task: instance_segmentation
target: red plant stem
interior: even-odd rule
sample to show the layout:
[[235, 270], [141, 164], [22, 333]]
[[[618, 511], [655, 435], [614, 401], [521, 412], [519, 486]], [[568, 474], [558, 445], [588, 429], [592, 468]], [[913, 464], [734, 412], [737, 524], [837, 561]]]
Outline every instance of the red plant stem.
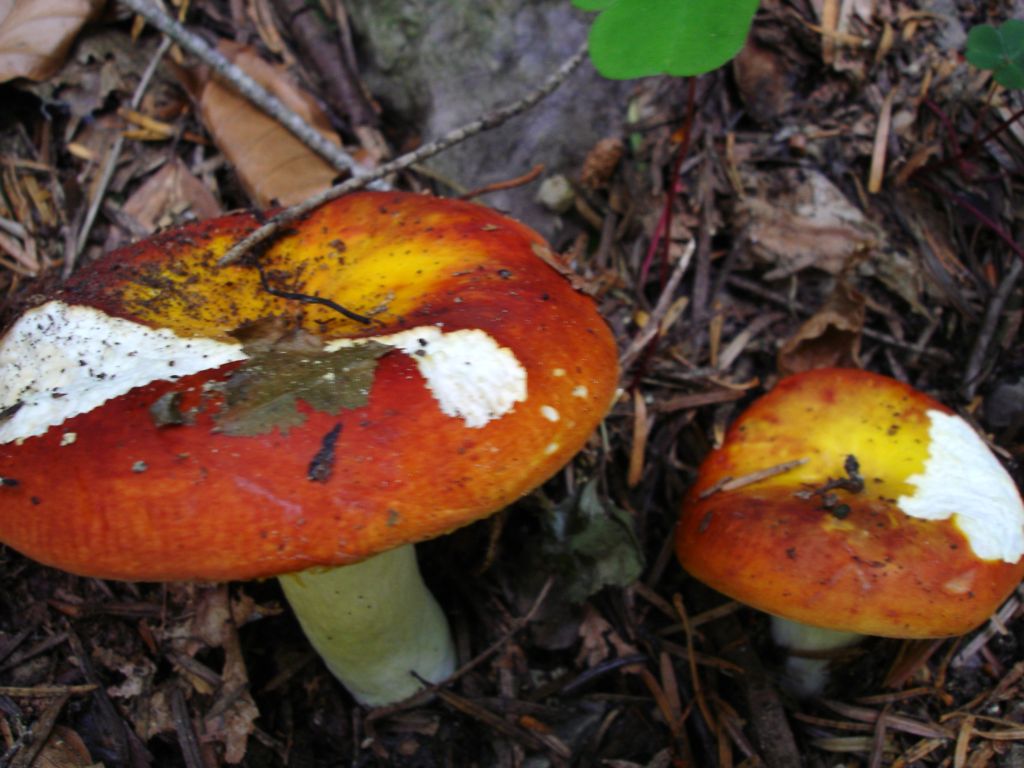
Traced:
[[946, 132], [952, 155], [949, 159], [930, 166], [931, 171], [954, 162], [961, 176], [968, 176], [967, 169], [964, 164], [965, 159], [979, 150], [985, 144], [998, 136], [1006, 130], [1015, 122], [1024, 117], [1024, 108], [1020, 109], [1004, 120], [980, 138], [974, 137], [968, 147], [962, 151], [957, 140], [958, 135], [956, 130], [949, 118], [931, 99], [925, 99], [924, 103], [943, 125]]
[[994, 234], [1006, 243], [1011, 250], [1016, 254], [1018, 258], [1024, 260], [1024, 250], [1016, 243], [1011, 234], [1004, 229], [1000, 224], [964, 197], [960, 195], [954, 195], [952, 199], [954, 203], [972, 215], [983, 225], [991, 229]]
[[995, 138], [1000, 134], [1009, 128], [1009, 126], [1024, 116], [1024, 108], [1021, 108], [990, 131], [976, 142], [980, 146]]
[[644, 259], [641, 269], [639, 285], [643, 290], [655, 252], [661, 247], [660, 285], [664, 286], [667, 279], [669, 247], [671, 236], [671, 215], [675, 198], [681, 186], [679, 176], [682, 163], [688, 154], [695, 110], [695, 94], [696, 78], [689, 78], [686, 113], [683, 124], [677, 132], [682, 134], [682, 140], [677, 148], [674, 156], [663, 208]]
[[[955, 205], [970, 214], [982, 225], [988, 228], [1011, 249], [1018, 258], [1024, 260], [1024, 249], [1016, 242], [1011, 234], [994, 219], [968, 200], [965, 196], [954, 194], [950, 198]], [[923, 185], [937, 195], [945, 196], [936, 185], [926, 180], [921, 180]]]
[[[680, 173], [682, 164], [689, 150], [695, 111], [695, 98], [696, 78], [691, 77], [688, 82], [687, 107], [683, 124], [679, 130], [683, 135], [674, 157], [664, 205], [641, 268], [639, 286], [643, 290], [655, 252], [661, 247], [661, 256], [659, 282], [663, 290], [668, 278], [668, 264], [671, 236], [671, 216], [676, 195], [681, 187]], [[638, 386], [649, 365], [658, 342], [658, 337], [654, 336], [639, 357], [635, 372], [630, 385], [630, 390]]]
[[945, 130], [952, 155], [950, 159], [939, 163], [939, 167], [949, 162], [954, 162], [961, 175], [966, 175], [962, 163], [963, 158], [960, 149], [956, 130], [949, 118], [942, 109], [929, 98], [925, 98], [924, 103], [929, 109], [939, 120], [942, 124]]
[[670, 210], [667, 206], [663, 206], [649, 244], [641, 268], [639, 282], [640, 290], [642, 291], [647, 279], [650, 267], [653, 261], [655, 255], [662, 241], [663, 234], [668, 231], [668, 222]]

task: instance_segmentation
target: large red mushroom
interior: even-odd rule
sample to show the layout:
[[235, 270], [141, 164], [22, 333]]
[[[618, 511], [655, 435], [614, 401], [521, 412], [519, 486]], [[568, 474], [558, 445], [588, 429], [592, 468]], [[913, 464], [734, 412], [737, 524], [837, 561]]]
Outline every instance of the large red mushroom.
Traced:
[[240, 214], [179, 229], [118, 251], [81, 271], [55, 295], [17, 318], [0, 345], [0, 540], [30, 557], [78, 574], [130, 580], [237, 579], [278, 576], [306, 632], [329, 666], [361, 702], [376, 705], [400, 699], [451, 672], [455, 658], [445, 618], [420, 580], [412, 545], [487, 516], [544, 482], [581, 448], [610, 405], [617, 377], [615, 344], [592, 302], [537, 256], [547, 246], [533, 230], [480, 206], [396, 192], [354, 194], [320, 208], [243, 265], [216, 266], [226, 249], [258, 224], [256, 216]]

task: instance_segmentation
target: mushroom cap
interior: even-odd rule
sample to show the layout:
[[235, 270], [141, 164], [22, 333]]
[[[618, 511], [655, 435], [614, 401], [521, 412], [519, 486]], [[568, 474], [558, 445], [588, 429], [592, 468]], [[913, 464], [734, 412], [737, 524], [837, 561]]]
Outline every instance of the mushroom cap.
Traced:
[[[939, 637], [961, 634], [983, 623], [1024, 577], [1024, 508], [1013, 480], [969, 425], [938, 402], [891, 378], [853, 369], [818, 369], [787, 378], [747, 409], [731, 426], [721, 447], [709, 454], [684, 502], [676, 543], [678, 558], [688, 572], [717, 590], [755, 608], [813, 626], [900, 638]], [[744, 483], [752, 474], [798, 460], [806, 463], [758, 481]], [[863, 478], [863, 490], [857, 490], [854, 474]]]
[[[267, 291], [252, 263], [217, 267], [219, 256], [260, 222], [254, 215], [239, 214], [178, 229], [114, 252], [75, 275], [53, 299], [23, 314], [0, 342], [0, 541], [39, 561], [82, 575], [136, 580], [249, 578], [354, 562], [403, 544], [429, 539], [491, 514], [542, 483], [578, 452], [609, 407], [618, 377], [615, 341], [590, 300], [536, 255], [547, 246], [533, 230], [478, 205], [394, 192], [354, 194], [322, 206], [259, 255], [267, 285], [278, 291], [321, 296], [374, 320], [366, 326], [325, 305], [284, 299]], [[309, 357], [265, 357], [238, 342], [239, 329], [265, 329], [272, 317], [306, 344], [326, 344]], [[387, 343], [371, 356], [367, 380], [354, 379], [354, 407], [337, 406], [327, 380], [348, 379], [348, 364], [330, 367], [369, 338]], [[272, 386], [288, 371], [298, 371], [299, 398], [270, 396], [249, 414], [247, 395], [231, 394], [234, 379]]]

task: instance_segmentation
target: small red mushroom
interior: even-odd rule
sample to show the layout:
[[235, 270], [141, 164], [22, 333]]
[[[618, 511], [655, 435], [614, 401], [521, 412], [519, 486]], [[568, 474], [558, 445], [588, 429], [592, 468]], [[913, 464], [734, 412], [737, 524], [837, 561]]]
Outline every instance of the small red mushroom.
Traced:
[[[893, 379], [854, 369], [819, 369], [786, 378], [744, 412], [730, 428], [721, 447], [709, 454], [684, 502], [676, 543], [680, 562], [690, 574], [736, 600], [772, 614], [775, 639], [793, 649], [811, 651], [847, 645], [863, 634], [902, 638], [936, 638], [963, 634], [983, 623], [1024, 577], [1024, 507], [1013, 480], [973, 429], [947, 407]], [[821, 664], [794, 662], [790, 684], [798, 693], [811, 694], [821, 689]]]
[[405, 698], [427, 681], [443, 680], [453, 669], [454, 651], [445, 618], [421, 582], [411, 544], [452, 531], [503, 507], [542, 483], [579, 451], [610, 405], [617, 378], [616, 345], [592, 302], [536, 256], [543, 240], [526, 227], [480, 206], [397, 192], [353, 194], [316, 210], [247, 264], [216, 266], [226, 249], [258, 224], [256, 216], [241, 214], [178, 229], [108, 255], [79, 273], [52, 298], [21, 315], [0, 343], [0, 540], [32, 558], [82, 575], [131, 580], [279, 578], [311, 642], [358, 700], [374, 706]]

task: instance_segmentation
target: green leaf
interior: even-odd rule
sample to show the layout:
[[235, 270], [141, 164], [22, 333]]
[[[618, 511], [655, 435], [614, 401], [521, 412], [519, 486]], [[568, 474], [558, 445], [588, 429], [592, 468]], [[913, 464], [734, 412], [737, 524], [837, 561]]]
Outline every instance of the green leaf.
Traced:
[[342, 410], [360, 407], [366, 403], [374, 378], [378, 359], [393, 348], [385, 345], [371, 342], [330, 353], [322, 351], [260, 346], [250, 352], [250, 356], [221, 387], [224, 394], [224, 408], [215, 417], [219, 430], [229, 435], [246, 436], [268, 433], [277, 428], [286, 433], [290, 428], [300, 426], [306, 418], [297, 408], [297, 401], [302, 400], [315, 410], [335, 414]]
[[601, 75], [613, 79], [626, 79], [661, 74], [680, 76], [698, 75], [716, 69], [734, 57], [743, 46], [758, 6], [758, 0], [610, 0], [573, 0], [579, 8], [603, 10], [591, 27], [589, 41], [591, 59]]
[[643, 557], [640, 546], [633, 532], [631, 517], [623, 510], [599, 496], [595, 479], [585, 485], [580, 493], [559, 504], [551, 513], [547, 521], [551, 538], [546, 544], [549, 562], [556, 563], [564, 581], [564, 594], [572, 603], [580, 603], [606, 586], [626, 586], [638, 578], [643, 568]]
[[966, 51], [966, 59], [977, 68], [992, 70], [995, 81], [1007, 88], [1016, 89], [1024, 88], [1024, 20], [1010, 19], [997, 28], [990, 25], [977, 25], [968, 32]]

